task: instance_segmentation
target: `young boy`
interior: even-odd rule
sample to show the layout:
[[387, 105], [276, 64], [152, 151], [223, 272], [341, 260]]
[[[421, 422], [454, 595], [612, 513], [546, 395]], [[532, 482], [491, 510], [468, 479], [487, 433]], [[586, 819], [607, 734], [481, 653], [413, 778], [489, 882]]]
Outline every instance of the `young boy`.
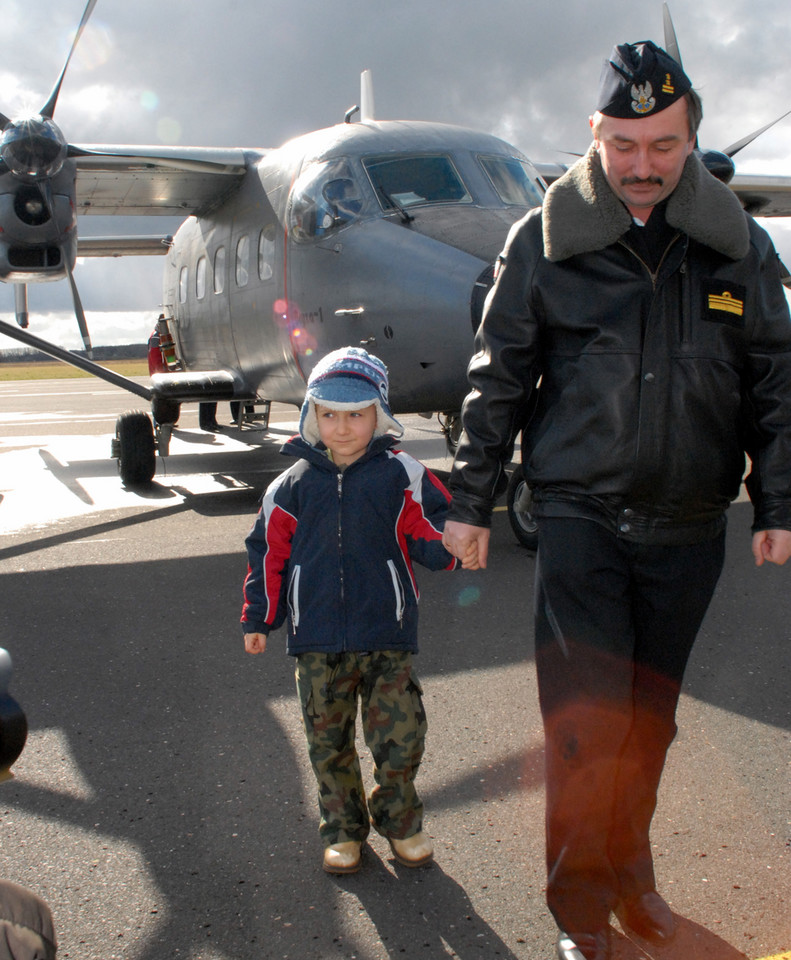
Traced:
[[[423, 754], [427, 723], [411, 655], [417, 652], [417, 585], [412, 567], [413, 559], [432, 569], [456, 569], [457, 561], [442, 547], [441, 538], [449, 495], [437, 478], [410, 455], [392, 448], [404, 429], [389, 411], [387, 367], [363, 350], [347, 346], [324, 357], [311, 374], [301, 412], [300, 435], [287, 442], [281, 452], [298, 460], [269, 486], [246, 544], [249, 558], [242, 619], [246, 652], [263, 653], [268, 633], [288, 619], [288, 653], [296, 657], [296, 677], [310, 759], [317, 781], [324, 870], [337, 874], [357, 872], [370, 824], [389, 841], [395, 859], [408, 867], [422, 866], [434, 856], [431, 840], [422, 830], [423, 806], [413, 785]], [[373, 755], [375, 786], [366, 802], [355, 741], [355, 725], [359, 698], [365, 742]], [[462, 566], [476, 569], [475, 556], [465, 557]]]

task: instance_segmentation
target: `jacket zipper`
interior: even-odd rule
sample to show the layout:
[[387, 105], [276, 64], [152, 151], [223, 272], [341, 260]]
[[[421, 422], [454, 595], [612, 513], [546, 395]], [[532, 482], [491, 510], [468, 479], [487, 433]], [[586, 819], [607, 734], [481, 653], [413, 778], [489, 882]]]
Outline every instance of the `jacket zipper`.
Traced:
[[[338, 538], [339, 572], [340, 588], [341, 610], [345, 609], [344, 569], [343, 564], [342, 533], [342, 498], [343, 474], [339, 471], [337, 481], [338, 510], [337, 532]], [[343, 651], [347, 649], [345, 626], [344, 624], [343, 639]]]
[[[690, 301], [691, 291], [686, 259], [679, 265], [679, 273], [681, 277], [681, 307], [679, 321], [679, 337], [682, 344], [688, 343], [691, 339], [691, 306]], [[657, 279], [664, 263], [673, 246], [680, 237], [680, 234], [676, 234], [667, 246], [654, 273], [638, 253], [623, 240], [619, 240], [620, 244], [635, 257], [644, 268], [651, 279], [653, 292], [656, 292]]]
[[617, 242], [626, 249], [646, 270], [652, 283], [653, 290], [655, 291], [658, 276], [667, 257], [672, 248], [679, 238], [681, 234], [676, 234], [667, 245], [658, 265], [656, 271], [652, 271], [648, 264], [643, 259], [631, 246], [622, 239]]

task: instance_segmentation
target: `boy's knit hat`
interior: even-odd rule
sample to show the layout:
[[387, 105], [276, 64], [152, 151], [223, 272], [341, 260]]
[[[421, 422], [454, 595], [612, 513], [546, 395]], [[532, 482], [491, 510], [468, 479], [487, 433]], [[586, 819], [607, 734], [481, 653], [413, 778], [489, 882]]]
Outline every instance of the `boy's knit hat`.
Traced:
[[320, 360], [309, 376], [305, 398], [302, 406], [299, 431], [304, 440], [314, 446], [320, 441], [316, 408], [316, 403], [334, 410], [359, 410], [375, 404], [377, 410], [377, 423], [374, 436], [392, 435], [398, 437], [403, 436], [404, 428], [393, 416], [389, 408], [387, 368], [381, 360], [362, 349], [353, 347], [344, 347], [328, 354]]

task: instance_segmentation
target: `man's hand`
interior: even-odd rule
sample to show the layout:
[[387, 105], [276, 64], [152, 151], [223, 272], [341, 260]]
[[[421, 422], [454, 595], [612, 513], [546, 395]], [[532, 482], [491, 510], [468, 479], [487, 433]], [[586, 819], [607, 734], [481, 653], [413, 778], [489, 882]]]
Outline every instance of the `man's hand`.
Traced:
[[244, 634], [245, 651], [251, 654], [258, 654], [264, 652], [266, 647], [267, 635], [262, 633], [252, 633], [250, 634]]
[[487, 563], [490, 532], [489, 528], [472, 525], [456, 521], [448, 520], [445, 525], [443, 536], [443, 544], [448, 551], [461, 560], [464, 569], [472, 569], [485, 568]]
[[763, 530], [753, 534], [752, 549], [756, 565], [760, 566], [766, 561], [780, 565], [784, 564], [791, 555], [791, 531], [783, 530]]

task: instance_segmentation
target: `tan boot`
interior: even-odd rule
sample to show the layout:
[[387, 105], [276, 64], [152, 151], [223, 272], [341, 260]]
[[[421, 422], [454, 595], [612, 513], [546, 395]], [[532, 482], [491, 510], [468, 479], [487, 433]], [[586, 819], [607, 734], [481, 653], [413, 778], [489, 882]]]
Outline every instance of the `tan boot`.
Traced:
[[324, 849], [323, 864], [323, 871], [334, 874], [349, 874], [357, 872], [361, 865], [361, 852], [362, 844], [357, 841], [347, 841], [331, 845]]
[[425, 832], [421, 831], [412, 836], [404, 839], [389, 838], [390, 847], [396, 860], [403, 865], [409, 867], [420, 867], [430, 862], [433, 857], [433, 844], [431, 839]]

